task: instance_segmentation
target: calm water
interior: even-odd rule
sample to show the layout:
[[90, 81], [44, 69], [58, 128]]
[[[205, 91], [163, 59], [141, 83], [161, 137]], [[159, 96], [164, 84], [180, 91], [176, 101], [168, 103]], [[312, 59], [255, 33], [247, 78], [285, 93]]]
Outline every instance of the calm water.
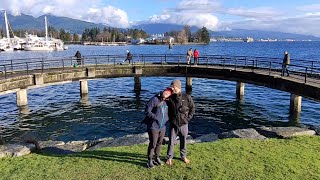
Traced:
[[[79, 82], [28, 90], [29, 107], [18, 108], [15, 103], [15, 94], [11, 94], [0, 96], [0, 136], [7, 141], [14, 141], [23, 133], [27, 131], [34, 131], [44, 140], [50, 139], [57, 140], [73, 140], [92, 139], [104, 137], [115, 137], [144, 132], [144, 127], [139, 126], [143, 113], [145, 103], [155, 94], [170, 84], [174, 77], [142, 77], [142, 91], [138, 94], [133, 91], [133, 77], [127, 78], [96, 79], [89, 81], [89, 95], [87, 100], [79, 100]], [[196, 105], [196, 114], [190, 125], [190, 134], [197, 135], [212, 133], [219, 133], [231, 129], [257, 126], [262, 125], [280, 126], [301, 125], [320, 125], [320, 103], [303, 98], [301, 117], [298, 122], [292, 120], [289, 116], [289, 93], [257, 86], [246, 84], [245, 91], [245, 99], [241, 101], [235, 99], [235, 82], [207, 79], [194, 78], [192, 95]], [[163, 54], [178, 53], [185, 54], [186, 50], [191, 47], [199, 50], [201, 54], [241, 55], [248, 56], [282, 57], [284, 51], [288, 50], [293, 59], [319, 60], [319, 48], [320, 42], [285, 42], [263, 43], [257, 42], [253, 43], [214, 43], [210, 45], [175, 46], [169, 51], [167, 46], [131, 46], [105, 47], [70, 45], [68, 50], [60, 52], [0, 52], [0, 60], [10, 59], [40, 57], [62, 57], [73, 56], [78, 49], [84, 55], [101, 55], [114, 54], [125, 55], [128, 48], [133, 54]], [[184, 85], [186, 79], [180, 78]]]

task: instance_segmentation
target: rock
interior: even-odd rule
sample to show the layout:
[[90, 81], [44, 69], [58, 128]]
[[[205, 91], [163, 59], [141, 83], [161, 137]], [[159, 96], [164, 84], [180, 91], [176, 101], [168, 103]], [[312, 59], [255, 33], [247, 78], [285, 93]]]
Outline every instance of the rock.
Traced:
[[196, 137], [196, 141], [201, 142], [211, 142], [215, 141], [219, 139], [218, 135], [214, 133], [210, 133], [210, 134], [203, 135], [197, 138]]
[[65, 145], [65, 142], [61, 141], [54, 141], [48, 140], [50, 141], [39, 141], [39, 145], [40, 149], [46, 148], [48, 147], [52, 147]]
[[223, 139], [224, 138], [238, 138], [251, 139], [255, 139], [262, 140], [266, 139], [266, 137], [258, 133], [255, 129], [251, 128], [247, 128], [249, 129], [239, 129], [227, 132], [225, 132], [220, 135], [219, 134], [219, 138]]
[[317, 133], [313, 130], [307, 129], [308, 128], [292, 127], [259, 127], [257, 128], [256, 128], [259, 133], [267, 137], [272, 137], [285, 138], [289, 138], [297, 136], [307, 136], [314, 135]]
[[317, 135], [320, 135], [320, 126], [314, 126], [316, 125], [312, 126], [311, 125], [310, 129], [315, 131]]
[[31, 149], [29, 148], [24, 144], [9, 144], [5, 145], [0, 145], [0, 158], [7, 157], [18, 157], [30, 154], [31, 153]]
[[29, 131], [20, 136], [20, 140], [24, 143], [31, 143], [35, 145], [36, 149], [41, 149], [40, 144], [39, 146], [40, 137], [39, 135], [33, 132], [29, 132]]

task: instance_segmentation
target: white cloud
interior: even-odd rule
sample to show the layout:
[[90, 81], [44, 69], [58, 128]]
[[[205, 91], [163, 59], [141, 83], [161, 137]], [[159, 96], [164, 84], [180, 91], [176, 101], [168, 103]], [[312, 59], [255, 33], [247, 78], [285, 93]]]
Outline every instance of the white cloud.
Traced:
[[225, 11], [226, 14], [234, 15], [244, 17], [255, 19], [268, 19], [278, 17], [282, 15], [283, 14], [278, 11], [276, 11], [271, 8], [267, 7], [257, 7], [259, 8], [254, 8], [250, 9], [246, 8], [230, 8]]
[[158, 15], [154, 15], [149, 18], [149, 21], [155, 23], [170, 23], [175, 24], [195, 26], [200, 27], [200, 28], [204, 26], [211, 30], [215, 30], [217, 27], [218, 23], [218, 19], [217, 17], [213, 15], [215, 9], [216, 9], [221, 6], [220, 5], [217, 0], [196, 0], [198, 1], [190, 0], [182, 0], [177, 6], [176, 8], [170, 9], [165, 10], [162, 14]]
[[49, 1], [37, 0], [1, 0], [0, 9], [5, 9], [11, 14], [15, 15], [19, 15], [22, 13], [30, 15], [36, 17], [40, 16], [44, 14], [52, 14], [56, 16], [60, 16], [73, 18], [96, 23], [101, 23], [116, 27], [129, 27], [128, 17], [126, 12], [120, 9], [110, 6], [103, 6], [102, 0], [53, 0]]
[[314, 12], [314, 11], [319, 12], [320, 10], [320, 4], [309, 4], [311, 5], [300, 6], [302, 7], [297, 7], [297, 10], [311, 12], [309, 11]]

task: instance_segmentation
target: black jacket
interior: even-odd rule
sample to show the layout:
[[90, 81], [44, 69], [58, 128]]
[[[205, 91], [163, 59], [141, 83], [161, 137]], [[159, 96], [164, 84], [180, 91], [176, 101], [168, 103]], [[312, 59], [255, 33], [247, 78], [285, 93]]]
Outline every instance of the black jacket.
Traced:
[[167, 100], [168, 108], [169, 121], [171, 124], [176, 126], [179, 127], [185, 124], [188, 124], [189, 122], [192, 118], [195, 112], [195, 106], [193, 100], [191, 96], [187, 94], [183, 94], [179, 93], [181, 94], [174, 94]]

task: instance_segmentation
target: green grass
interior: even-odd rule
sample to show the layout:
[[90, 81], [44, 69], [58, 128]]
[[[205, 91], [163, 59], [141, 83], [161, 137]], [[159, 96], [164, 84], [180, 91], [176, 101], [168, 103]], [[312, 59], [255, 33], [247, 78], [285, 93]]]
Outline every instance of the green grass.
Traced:
[[[146, 145], [140, 145], [125, 147], [119, 147], [107, 148], [70, 155], [34, 154], [22, 157], [0, 159], [0, 179], [109, 179], [197, 179], [293, 179], [320, 179], [320, 136], [313, 137], [302, 137], [284, 140], [285, 139], [270, 139], [265, 141], [238, 139], [227, 139], [209, 143], [188, 144], [188, 156], [191, 160], [191, 164], [187, 166], [178, 159], [174, 159], [174, 165], [170, 167], [166, 165], [149, 169], [145, 168], [146, 160]], [[162, 159], [165, 159], [165, 153], [168, 146], [162, 146]], [[178, 145], [175, 152], [178, 158]]]

